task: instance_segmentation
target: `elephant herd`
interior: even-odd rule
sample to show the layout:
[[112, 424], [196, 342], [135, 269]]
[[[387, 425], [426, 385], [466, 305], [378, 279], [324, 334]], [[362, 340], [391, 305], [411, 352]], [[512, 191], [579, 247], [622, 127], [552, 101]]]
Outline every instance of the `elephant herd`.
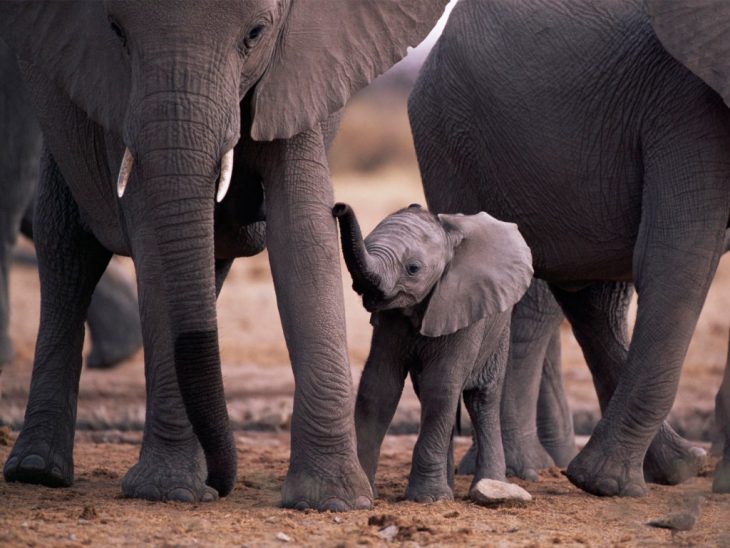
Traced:
[[[229, 494], [236, 481], [236, 450], [226, 409], [218, 344], [216, 300], [233, 260], [268, 250], [281, 320], [295, 378], [290, 465], [282, 490], [283, 507], [341, 510], [372, 507], [379, 448], [409, 372], [422, 402], [421, 431], [414, 453], [407, 497], [427, 501], [453, 497], [452, 431], [462, 394], [475, 428], [475, 444], [459, 465], [460, 472], [503, 481], [506, 472], [531, 480], [551, 462], [566, 467], [570, 482], [595, 495], [641, 496], [648, 481], [674, 484], [698, 473], [706, 458], [666, 424], [687, 348], [724, 246], [730, 208], [730, 68], [725, 42], [730, 12], [724, 0], [550, 0], [459, 0], [420, 74], [407, 106], [428, 208], [413, 205], [389, 216], [364, 240], [351, 207], [334, 203], [326, 153], [348, 98], [401, 58], [431, 30], [448, 0], [262, 0], [184, 3], [132, 0], [122, 2], [0, 2], [0, 129], [5, 149], [0, 182], [7, 200], [0, 214], [0, 361], [8, 360], [6, 278], [10, 247], [34, 191], [33, 231], [41, 285], [41, 317], [25, 422], [2, 471], [6, 480], [66, 487], [74, 481], [73, 444], [84, 325], [88, 319], [100, 366], [117, 360], [143, 341], [148, 400], [140, 458], [122, 480], [123, 495], [154, 500], [208, 501]], [[603, 415], [586, 446], [577, 453], [560, 377], [558, 323], [568, 318], [591, 371]], [[336, 217], [339, 221], [345, 262], [374, 326], [371, 352], [355, 399], [347, 356]], [[103, 275], [113, 254], [133, 257], [140, 314], [110, 314], [135, 300]], [[712, 489], [730, 493], [730, 381], [727, 375], [716, 401], [725, 444]], [[628, 301], [635, 289], [639, 308], [632, 337], [627, 332]]]

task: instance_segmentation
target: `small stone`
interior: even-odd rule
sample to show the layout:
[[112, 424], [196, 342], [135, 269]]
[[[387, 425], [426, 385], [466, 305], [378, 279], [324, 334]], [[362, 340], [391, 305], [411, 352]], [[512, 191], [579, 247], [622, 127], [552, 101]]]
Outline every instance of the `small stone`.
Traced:
[[399, 532], [399, 528], [395, 525], [391, 525], [378, 531], [377, 535], [382, 539], [389, 542], [393, 540]]
[[88, 522], [98, 517], [94, 506], [86, 505], [83, 509], [79, 517], [79, 520], [84, 520]]
[[339, 524], [343, 521], [341, 517], [337, 516], [336, 515], [333, 519], [334, 522]]
[[532, 496], [527, 491], [515, 484], [489, 479], [482, 479], [471, 489], [469, 496], [472, 500], [480, 504], [491, 506], [503, 503], [516, 502], [528, 502], [532, 500]]
[[68, 537], [70, 541], [75, 541], [77, 540], [77, 536], [75, 534], [71, 533]]
[[277, 532], [276, 535], [276, 539], [283, 542], [287, 542], [287, 543], [291, 541], [291, 537], [286, 534], [282, 532]]
[[22, 522], [21, 525], [22, 528], [28, 528], [29, 526], [28, 522]]

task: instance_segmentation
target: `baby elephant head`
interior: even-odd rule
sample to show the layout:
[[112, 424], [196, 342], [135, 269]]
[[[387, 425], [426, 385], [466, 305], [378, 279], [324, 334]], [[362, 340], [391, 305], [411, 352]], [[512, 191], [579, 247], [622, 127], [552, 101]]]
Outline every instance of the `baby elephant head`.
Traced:
[[340, 224], [343, 252], [348, 269], [353, 279], [353, 289], [363, 297], [363, 302], [368, 311], [409, 308], [428, 299], [420, 330], [421, 334], [434, 337], [450, 334], [488, 316], [504, 312], [518, 301], [528, 288], [533, 274], [531, 253], [515, 224], [502, 222], [483, 212], [473, 215], [435, 215], [415, 204], [388, 216], [364, 239], [353, 210], [346, 204], [337, 203], [332, 211]]

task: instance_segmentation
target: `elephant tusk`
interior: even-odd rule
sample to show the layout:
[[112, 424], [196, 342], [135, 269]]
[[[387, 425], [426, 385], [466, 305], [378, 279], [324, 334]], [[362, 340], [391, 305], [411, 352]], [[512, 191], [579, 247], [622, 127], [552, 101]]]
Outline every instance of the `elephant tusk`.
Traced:
[[220, 175], [218, 185], [216, 200], [219, 204], [223, 200], [227, 193], [230, 185], [233, 168], [233, 162], [234, 152], [232, 147], [223, 157], [221, 163]]
[[117, 193], [119, 198], [123, 197], [134, 163], [134, 159], [131, 152], [127, 147], [125, 150], [117, 181]]

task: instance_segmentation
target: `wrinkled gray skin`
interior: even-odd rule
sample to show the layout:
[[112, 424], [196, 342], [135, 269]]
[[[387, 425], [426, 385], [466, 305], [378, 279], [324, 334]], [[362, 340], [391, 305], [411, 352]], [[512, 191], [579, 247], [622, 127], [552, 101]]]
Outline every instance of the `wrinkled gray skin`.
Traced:
[[[531, 480], [537, 480], [537, 471], [553, 464], [565, 468], [576, 453], [572, 418], [562, 382], [560, 368], [560, 340], [559, 325], [564, 316], [545, 282], [535, 279], [529, 290], [515, 308], [511, 329], [512, 334], [510, 359], [503, 397], [502, 426], [508, 474]], [[608, 307], [610, 329], [604, 329], [605, 337], [595, 343], [620, 355], [629, 341], [625, 335], [628, 309], [633, 290], [625, 284], [617, 283], [613, 285], [613, 306]], [[725, 430], [730, 414], [730, 367], [726, 367], [724, 377], [716, 397], [715, 424], [711, 433], [714, 453], [722, 456]], [[653, 458], [662, 454], [649, 449], [649, 458], [644, 461], [645, 480], [660, 483], [675, 483], [696, 472], [696, 466], [690, 462], [690, 468], [667, 466]], [[476, 449], [472, 447], [460, 464], [460, 473], [472, 473], [473, 465], [469, 458]], [[598, 369], [593, 372], [599, 392], [604, 374]], [[730, 247], [730, 233], [726, 231], [724, 249], [726, 253]], [[524, 404], [526, 397], [531, 402], [537, 397], [537, 406]], [[528, 359], [524, 362], [515, 360], [516, 355], [523, 355]], [[535, 387], [540, 382], [539, 398]], [[524, 345], [526, 352], [519, 351], [520, 345]], [[534, 353], [529, 352], [530, 348], [539, 350]], [[666, 475], [664, 470], [672, 471], [671, 475]], [[508, 402], [520, 402], [512, 405]]]
[[[126, 496], [159, 500], [201, 501], [229, 494], [236, 480], [236, 450], [225, 406], [217, 335], [216, 296], [235, 257], [252, 255], [268, 247], [279, 308], [296, 381], [291, 442], [291, 462], [282, 492], [283, 506], [340, 510], [369, 507], [373, 495], [356, 457], [351, 376], [347, 359], [336, 229], [331, 213], [333, 199], [325, 152], [336, 127], [337, 114], [350, 95], [405, 54], [406, 46], [420, 42], [443, 10], [445, 0], [413, 1], [258, 0], [184, 3], [162, 1], [0, 3], [0, 35], [19, 57], [21, 72], [35, 104], [45, 139], [36, 214], [45, 220], [35, 230], [42, 294], [41, 322], [25, 424], [3, 469], [6, 480], [68, 486], [73, 480], [72, 448], [85, 315], [92, 292], [113, 253], [131, 256], [135, 262], [145, 354], [147, 413], [139, 460], [124, 477], [121, 488]], [[233, 150], [232, 180], [224, 200], [215, 204], [222, 161]], [[124, 156], [133, 161], [122, 198], [115, 182]]]
[[[32, 214], [42, 140], [41, 131], [24, 88], [15, 58], [5, 44], [0, 40], [0, 150], [4, 151], [0, 159], [0, 193], [3, 197], [0, 207], [0, 365], [9, 362], [14, 355], [12, 343], [8, 334], [9, 309], [8, 292], [8, 277], [17, 233], [20, 229], [26, 237], [32, 238]], [[142, 343], [139, 315], [136, 294], [119, 267], [108, 269], [101, 278], [92, 298], [88, 313], [91, 344], [87, 365], [92, 368], [108, 368], [127, 358], [139, 349]]]
[[[501, 417], [502, 438], [504, 446], [507, 474], [531, 481], [538, 481], [538, 471], [554, 465], [565, 467], [577, 452], [572, 417], [562, 381], [559, 326], [563, 318], [563, 314], [544, 281], [533, 279], [529, 289], [512, 311], [508, 364], [502, 398]], [[459, 474], [469, 475], [474, 474], [476, 447], [473, 443], [460, 462], [458, 469]]]
[[[647, 492], [643, 471], [645, 456], [667, 481], [678, 481], [700, 468], [705, 455], [687, 444], [662, 423], [672, 405], [684, 356], [722, 250], [730, 205], [730, 112], [716, 93], [667, 53], [656, 37], [639, 1], [569, 0], [542, 2], [495, 0], [463, 0], [455, 8], [443, 34], [425, 64], [409, 102], [409, 112], [427, 200], [432, 211], [473, 213], [480, 210], [518, 224], [532, 250], [536, 276], [547, 281], [570, 322], [596, 380], [604, 414], [586, 447], [571, 461], [566, 474], [575, 485], [597, 495], [639, 496]], [[624, 330], [615, 331], [612, 315], [621, 314], [620, 285], [633, 282], [639, 297], [638, 315], [630, 345]]]
[[[354, 282], [353, 287], [362, 297], [374, 325], [371, 347], [358, 388], [355, 415], [359, 459], [373, 487], [381, 444], [395, 411], [409, 372], [421, 404], [421, 421], [406, 494], [407, 499], [424, 503], [453, 498], [452, 438], [456, 413], [462, 393], [475, 430], [476, 450], [473, 484], [484, 478], [505, 481], [505, 465], [501, 439], [499, 409], [508, 348], [511, 307], [527, 289], [532, 273], [530, 252], [515, 225], [497, 221], [483, 213], [472, 216], [445, 215], [439, 218], [415, 204], [384, 219], [363, 241], [354, 213], [346, 204], [336, 204], [334, 214], [339, 218], [345, 259]], [[489, 301], [493, 291], [502, 293], [499, 307]], [[497, 243], [490, 243], [498, 232], [504, 233]]]

